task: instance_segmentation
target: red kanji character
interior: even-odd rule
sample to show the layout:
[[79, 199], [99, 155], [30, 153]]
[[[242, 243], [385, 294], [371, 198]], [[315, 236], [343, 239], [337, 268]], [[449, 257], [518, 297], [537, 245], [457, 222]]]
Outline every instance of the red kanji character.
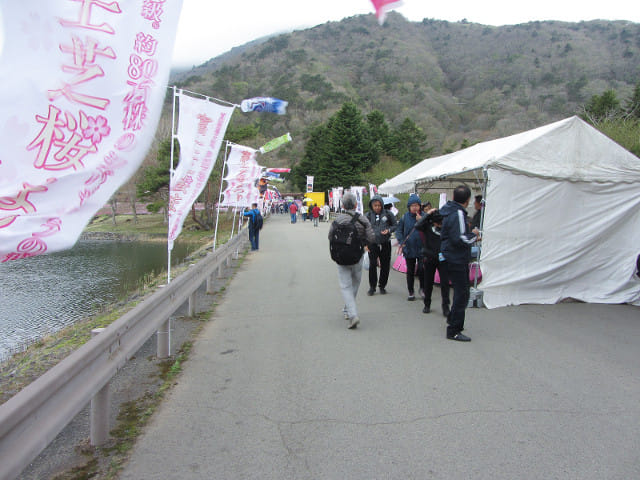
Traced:
[[157, 45], [158, 43], [152, 35], [148, 35], [140, 31], [136, 36], [134, 46], [134, 50], [139, 53], [143, 53], [149, 56], [154, 56], [156, 51]]
[[157, 30], [160, 26], [160, 17], [163, 12], [163, 4], [165, 0], [144, 0], [141, 14], [143, 18], [147, 19], [152, 21], [152, 27]]
[[90, 23], [91, 15], [91, 10], [94, 5], [102, 8], [112, 13], [120, 14], [121, 12], [118, 2], [114, 1], [109, 3], [101, 0], [70, 0], [81, 3], [79, 18], [77, 21], [73, 21], [61, 19], [58, 21], [65, 27], [77, 27], [100, 31], [110, 34], [114, 34], [115, 30], [111, 26], [106, 23], [95, 25]]

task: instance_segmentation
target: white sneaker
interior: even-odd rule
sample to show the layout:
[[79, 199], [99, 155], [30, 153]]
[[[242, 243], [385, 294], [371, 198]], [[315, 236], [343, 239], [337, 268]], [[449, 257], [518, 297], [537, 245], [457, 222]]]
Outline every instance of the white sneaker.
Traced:
[[353, 317], [355, 318], [351, 319], [348, 329], [356, 329], [359, 323], [359, 318], [357, 317]]

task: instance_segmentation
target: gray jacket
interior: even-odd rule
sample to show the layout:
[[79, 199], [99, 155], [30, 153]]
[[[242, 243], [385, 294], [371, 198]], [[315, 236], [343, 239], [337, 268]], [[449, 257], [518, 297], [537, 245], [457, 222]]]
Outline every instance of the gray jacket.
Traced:
[[[350, 210], [345, 213], [340, 213], [335, 220], [338, 224], [346, 224], [350, 223], [354, 214], [358, 216], [355, 226], [363, 245], [367, 245], [375, 243], [376, 238], [375, 233], [368, 219], [354, 210]], [[329, 231], [328, 238], [331, 239], [334, 228], [334, 223], [332, 223]]]

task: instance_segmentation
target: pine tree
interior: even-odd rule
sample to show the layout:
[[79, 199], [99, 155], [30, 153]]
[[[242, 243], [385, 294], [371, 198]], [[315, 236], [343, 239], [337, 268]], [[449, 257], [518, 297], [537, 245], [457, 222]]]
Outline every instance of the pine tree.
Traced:
[[414, 165], [425, 158], [431, 150], [426, 148], [427, 135], [410, 119], [406, 117], [401, 124], [391, 133], [389, 141], [389, 153], [397, 160], [401, 161], [410, 165]]

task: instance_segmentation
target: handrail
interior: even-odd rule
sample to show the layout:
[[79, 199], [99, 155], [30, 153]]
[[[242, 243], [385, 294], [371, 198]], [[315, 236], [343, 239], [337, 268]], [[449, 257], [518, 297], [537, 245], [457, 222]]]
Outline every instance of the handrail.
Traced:
[[0, 480], [12, 479], [18, 476], [22, 471], [92, 399], [158, 329], [200, 286], [247, 239], [246, 230], [240, 233], [161, 289], [155, 292], [48, 371], [0, 406]]

